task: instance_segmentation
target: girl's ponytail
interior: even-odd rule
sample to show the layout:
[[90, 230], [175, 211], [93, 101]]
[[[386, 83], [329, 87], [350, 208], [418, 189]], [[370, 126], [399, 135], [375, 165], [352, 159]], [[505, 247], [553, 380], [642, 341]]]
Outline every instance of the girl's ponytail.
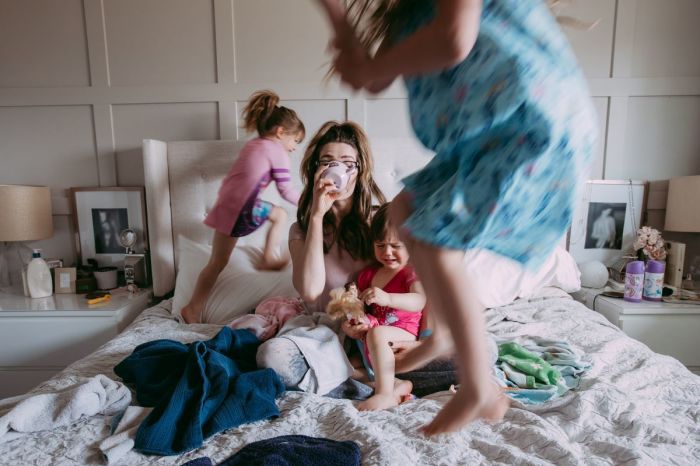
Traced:
[[275, 93], [269, 90], [256, 91], [253, 95], [252, 95], [243, 111], [244, 129], [250, 132], [257, 130], [258, 134], [262, 136], [266, 134], [269, 130], [267, 123], [273, 113], [279, 102], [279, 96]]
[[253, 95], [252, 95], [243, 111], [243, 127], [246, 131], [251, 132], [256, 131], [261, 137], [269, 135], [275, 128], [280, 126], [290, 133], [299, 134], [303, 140], [305, 133], [305, 128], [295, 111], [283, 106], [278, 106], [280, 100], [278, 95], [274, 92], [269, 90], [256, 91]]

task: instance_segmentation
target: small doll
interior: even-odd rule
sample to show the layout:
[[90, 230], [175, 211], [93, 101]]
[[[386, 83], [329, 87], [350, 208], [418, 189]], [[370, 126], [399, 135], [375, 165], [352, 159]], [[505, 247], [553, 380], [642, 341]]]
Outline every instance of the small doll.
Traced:
[[326, 312], [334, 319], [339, 319], [346, 318], [351, 324], [367, 322], [367, 317], [364, 311], [364, 303], [359, 299], [357, 286], [354, 282], [350, 282], [343, 287], [333, 289], [329, 292], [331, 299], [326, 308]]

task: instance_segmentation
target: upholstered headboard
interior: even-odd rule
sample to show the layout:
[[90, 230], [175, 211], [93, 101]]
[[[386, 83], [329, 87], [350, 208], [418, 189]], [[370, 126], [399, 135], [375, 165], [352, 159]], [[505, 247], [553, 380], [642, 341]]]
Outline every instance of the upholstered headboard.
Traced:
[[[174, 289], [177, 261], [176, 240], [179, 234], [201, 243], [211, 243], [212, 231], [202, 223], [208, 211], [213, 205], [221, 182], [244, 143], [236, 141], [194, 141], [166, 142], [148, 139], [143, 141], [143, 155], [150, 249], [154, 292], [155, 296], [163, 296]], [[400, 179], [425, 165], [432, 155], [415, 140], [403, 138], [374, 138], [371, 143], [375, 164], [375, 179], [389, 200], [401, 190]], [[293, 223], [296, 213], [292, 207], [282, 200], [271, 185], [262, 197], [285, 208], [289, 213], [289, 223]], [[301, 151], [292, 155], [293, 183], [300, 189], [301, 184], [298, 167], [302, 155]], [[243, 238], [239, 244], [257, 243], [262, 241], [264, 233], [262, 229], [249, 237]]]

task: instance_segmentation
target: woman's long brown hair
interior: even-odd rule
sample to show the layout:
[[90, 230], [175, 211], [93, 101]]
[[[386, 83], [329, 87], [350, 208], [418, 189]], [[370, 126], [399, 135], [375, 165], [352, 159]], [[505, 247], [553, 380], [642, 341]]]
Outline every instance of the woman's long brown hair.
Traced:
[[344, 143], [353, 147], [357, 152], [358, 172], [350, 211], [338, 221], [332, 209], [325, 214], [323, 220], [324, 244], [324, 253], [328, 252], [332, 244], [337, 243], [340, 249], [345, 250], [356, 260], [369, 260], [374, 256], [370, 228], [373, 200], [381, 204], [385, 202], [385, 197], [373, 179], [373, 160], [368, 138], [360, 126], [353, 122], [344, 122], [328, 121], [320, 128], [309, 143], [301, 162], [300, 170], [304, 188], [301, 195], [297, 212], [297, 220], [302, 231], [306, 233], [308, 229], [314, 190], [314, 176], [318, 168], [323, 147], [329, 143]]

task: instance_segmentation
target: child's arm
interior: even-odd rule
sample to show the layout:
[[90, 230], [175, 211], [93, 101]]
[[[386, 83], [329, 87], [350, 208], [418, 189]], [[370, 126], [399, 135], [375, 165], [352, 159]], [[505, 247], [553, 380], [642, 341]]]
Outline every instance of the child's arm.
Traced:
[[293, 205], [298, 205], [300, 194], [291, 184], [290, 170], [287, 168], [272, 168], [272, 177], [275, 182], [277, 190], [282, 197]]
[[414, 281], [410, 287], [410, 292], [406, 293], [388, 293], [377, 287], [371, 287], [362, 292], [360, 297], [367, 304], [375, 304], [381, 306], [385, 306], [412, 312], [420, 312], [425, 308], [426, 298], [422, 284], [418, 281]]
[[[362, 49], [343, 47], [343, 44], [349, 44], [348, 40], [336, 40], [340, 53], [335, 62], [336, 70], [341, 74], [341, 79], [355, 88], [370, 87], [373, 82], [391, 80], [401, 75], [415, 75], [439, 71], [461, 63], [468, 55], [477, 39], [481, 12], [482, 0], [439, 0], [436, 17], [429, 23], [419, 29], [408, 37], [392, 46], [385, 52], [376, 56], [372, 59], [368, 59], [366, 51]], [[318, 0], [327, 3], [336, 3], [329, 0]]]
[[[395, 81], [395, 76], [390, 78], [381, 79], [373, 81], [366, 86], [367, 91], [371, 93], [378, 93], [384, 90], [391, 85]], [[379, 47], [376, 54], [375, 53], [375, 58], [380, 56], [386, 53], [386, 51], [390, 49], [391, 45], [389, 39], [385, 38]]]

